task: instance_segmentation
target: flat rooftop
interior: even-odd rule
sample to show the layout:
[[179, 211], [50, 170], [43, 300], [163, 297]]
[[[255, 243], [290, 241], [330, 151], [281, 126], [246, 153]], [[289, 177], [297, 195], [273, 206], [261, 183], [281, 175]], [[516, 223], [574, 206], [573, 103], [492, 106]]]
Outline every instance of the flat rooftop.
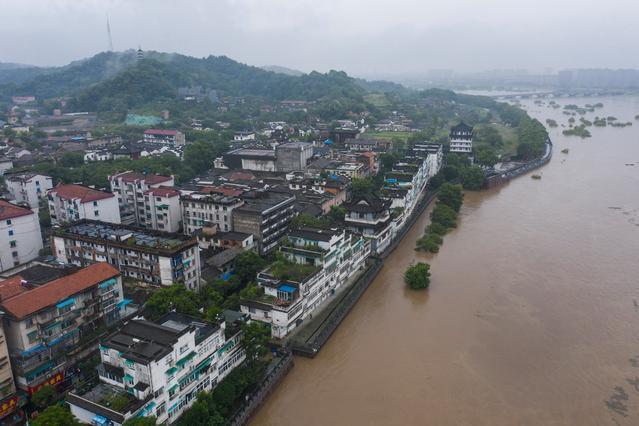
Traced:
[[242, 211], [255, 212], [261, 213], [289, 200], [294, 202], [295, 196], [283, 193], [271, 191], [252, 191], [246, 193], [243, 197], [245, 204], [236, 210]]
[[172, 249], [188, 242], [192, 238], [185, 235], [177, 234], [162, 233], [149, 230], [143, 230], [138, 228], [121, 225], [102, 222], [90, 221], [83, 221], [60, 228], [64, 234], [70, 234], [118, 242], [125, 242], [134, 241], [133, 246], [148, 248], [157, 248]]

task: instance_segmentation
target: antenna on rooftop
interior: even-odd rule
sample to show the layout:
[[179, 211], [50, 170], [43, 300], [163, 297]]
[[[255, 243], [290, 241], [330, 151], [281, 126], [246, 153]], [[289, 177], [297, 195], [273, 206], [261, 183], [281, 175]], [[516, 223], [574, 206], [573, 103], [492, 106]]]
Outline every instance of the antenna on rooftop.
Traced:
[[107, 14], [107, 30], [109, 46], [109, 51], [113, 52], [113, 45], [111, 32], [109, 18]]

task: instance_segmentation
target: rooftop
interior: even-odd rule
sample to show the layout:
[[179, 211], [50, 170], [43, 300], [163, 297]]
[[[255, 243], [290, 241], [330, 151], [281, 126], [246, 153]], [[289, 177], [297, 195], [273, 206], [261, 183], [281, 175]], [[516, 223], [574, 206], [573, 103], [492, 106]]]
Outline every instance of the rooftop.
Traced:
[[163, 186], [161, 187], [155, 188], [151, 188], [143, 193], [146, 194], [144, 195], [149, 194], [160, 197], [175, 197], [180, 195], [179, 191], [171, 187], [167, 187]]
[[174, 136], [178, 134], [178, 130], [158, 129], [148, 129], [144, 131], [144, 134], [160, 135], [167, 136]]
[[172, 179], [172, 176], [166, 176], [154, 174], [147, 174], [131, 171], [127, 171], [125, 172], [119, 173], [109, 177], [110, 180], [115, 179], [121, 179], [125, 182], [129, 183], [133, 183], [139, 181], [144, 181], [146, 184], [151, 185], [168, 181]]
[[[55, 280], [38, 287], [17, 294], [1, 302], [1, 305], [4, 310], [14, 317], [20, 319], [47, 307], [55, 304], [75, 294], [83, 291], [101, 282], [120, 275], [119, 271], [112, 266], [106, 263], [95, 263], [75, 273]], [[15, 283], [9, 285], [15, 287]], [[12, 282], [17, 280], [13, 277]]]
[[263, 213], [287, 201], [294, 202], [295, 196], [283, 193], [272, 191], [251, 191], [244, 194], [243, 197], [245, 204], [237, 209], [239, 211]]
[[242, 148], [238, 148], [227, 153], [226, 155], [234, 155], [243, 156], [256, 157], [271, 158], [275, 158], [275, 152], [272, 150], [264, 149]]
[[0, 220], [5, 220], [23, 216], [31, 215], [34, 212], [29, 209], [17, 206], [12, 204], [5, 200], [0, 200]]
[[99, 200], [114, 197], [113, 193], [98, 190], [86, 186], [75, 184], [71, 184], [67, 185], [59, 185], [48, 192], [50, 194], [54, 194], [63, 199], [68, 200], [79, 199], [81, 203], [85, 203]]
[[123, 225], [94, 221], [85, 220], [59, 228], [56, 232], [59, 235], [75, 235], [98, 239], [120, 242], [128, 245], [145, 248], [173, 249], [178, 247], [183, 244], [192, 242], [195, 245], [195, 240], [185, 235], [160, 232]]
[[299, 227], [301, 228], [293, 229], [289, 230], [288, 237], [294, 237], [317, 241], [329, 242], [334, 236], [339, 235], [340, 232], [337, 228], [333, 229], [325, 229], [313, 227]]

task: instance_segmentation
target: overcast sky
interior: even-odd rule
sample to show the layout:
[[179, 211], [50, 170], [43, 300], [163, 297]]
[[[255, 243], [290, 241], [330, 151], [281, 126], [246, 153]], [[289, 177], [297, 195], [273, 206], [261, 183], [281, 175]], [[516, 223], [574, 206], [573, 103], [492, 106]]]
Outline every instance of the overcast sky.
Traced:
[[557, 69], [575, 67], [639, 68], [639, 0], [613, 0], [596, 2], [591, 0], [385, 0], [34, 0], [0, 0], [0, 62], [14, 62], [41, 65], [61, 65], [108, 49], [105, 17], [109, 16], [115, 50], [141, 47], [145, 50], [176, 52], [194, 56], [223, 55], [254, 65], [276, 64], [305, 71], [339, 69], [358, 75], [385, 75], [417, 73], [430, 69], [454, 69], [460, 71], [474, 71], [490, 69]]

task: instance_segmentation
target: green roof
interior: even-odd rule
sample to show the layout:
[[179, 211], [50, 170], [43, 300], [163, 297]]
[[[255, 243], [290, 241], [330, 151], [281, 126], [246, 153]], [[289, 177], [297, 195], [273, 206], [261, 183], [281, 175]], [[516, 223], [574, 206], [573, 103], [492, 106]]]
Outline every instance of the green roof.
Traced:
[[142, 126], [155, 125], [162, 123], [162, 118], [157, 116], [151, 116], [132, 114], [127, 114], [125, 124], [130, 125], [138, 125]]

